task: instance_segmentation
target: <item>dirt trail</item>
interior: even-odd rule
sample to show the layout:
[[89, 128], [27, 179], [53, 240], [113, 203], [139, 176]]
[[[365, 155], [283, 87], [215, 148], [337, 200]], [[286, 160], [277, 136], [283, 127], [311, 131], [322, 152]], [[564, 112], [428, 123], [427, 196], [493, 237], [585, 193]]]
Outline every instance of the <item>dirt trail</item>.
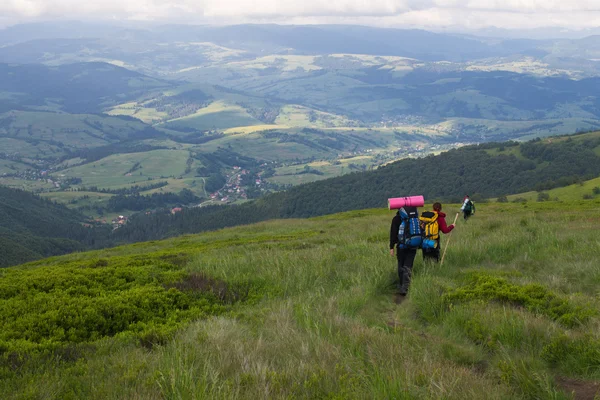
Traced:
[[569, 394], [573, 394], [574, 400], [591, 400], [600, 399], [600, 382], [586, 381], [571, 378], [561, 377], [556, 378], [556, 383], [560, 389]]

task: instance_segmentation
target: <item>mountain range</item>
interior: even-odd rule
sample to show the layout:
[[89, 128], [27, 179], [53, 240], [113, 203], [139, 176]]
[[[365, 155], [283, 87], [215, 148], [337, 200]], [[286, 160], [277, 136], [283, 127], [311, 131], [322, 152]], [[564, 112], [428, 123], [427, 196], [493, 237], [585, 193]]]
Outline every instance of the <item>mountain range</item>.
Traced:
[[[525, 140], [600, 129], [599, 37], [533, 40], [340, 25], [292, 26], [264, 25], [210, 26], [133, 24], [125, 28], [116, 24], [43, 24], [11, 26], [0, 33], [0, 184], [34, 192], [83, 214], [88, 219], [109, 223], [120, 215], [131, 216], [139, 211], [152, 212], [157, 208], [201, 205], [204, 211], [225, 204], [238, 204], [298, 185], [359, 171], [375, 170], [400, 159], [423, 157], [469, 145], [510, 140]], [[460, 190], [494, 196], [505, 194], [471, 185]], [[511, 193], [532, 189], [529, 185], [514, 186]], [[513, 164], [527, 169], [531, 164], [518, 159]], [[592, 173], [584, 168], [582, 177]]]

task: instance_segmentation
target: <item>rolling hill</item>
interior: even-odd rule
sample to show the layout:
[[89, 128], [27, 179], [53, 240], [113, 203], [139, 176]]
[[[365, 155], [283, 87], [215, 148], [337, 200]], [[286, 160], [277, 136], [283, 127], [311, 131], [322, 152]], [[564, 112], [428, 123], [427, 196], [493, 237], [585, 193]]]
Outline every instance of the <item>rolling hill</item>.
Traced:
[[0, 92], [4, 93], [0, 99], [0, 111], [36, 107], [41, 108], [46, 107], [63, 110], [70, 113], [99, 113], [106, 107], [114, 104], [116, 98], [124, 100], [157, 88], [165, 88], [169, 86], [167, 82], [147, 77], [135, 72], [113, 65], [105, 63], [81, 63], [69, 64], [51, 67], [38, 64], [12, 65], [0, 63]]
[[203, 234], [47, 259], [0, 271], [0, 345], [0, 390], [6, 399], [17, 399], [25, 392], [32, 397], [61, 398], [252, 398], [425, 398], [470, 399], [593, 398], [600, 389], [599, 272], [595, 261], [600, 257], [596, 236], [590, 234], [600, 217], [598, 201], [562, 203], [502, 204], [479, 205], [477, 216], [455, 229], [444, 266], [424, 264], [418, 256], [408, 297], [395, 296], [396, 260], [388, 254], [388, 230], [393, 211], [364, 210], [305, 220], [274, 221]]
[[[81, 52], [88, 50], [87, 56], [117, 59], [133, 64], [131, 59], [140, 55], [124, 53], [118, 41], [124, 38], [130, 43], [203, 43], [207, 42], [256, 54], [263, 52], [276, 53], [290, 49], [300, 54], [320, 54], [347, 53], [392, 56], [396, 55], [434, 61], [460, 61], [468, 59], [507, 55], [513, 49], [488, 43], [477, 38], [469, 38], [456, 35], [434, 33], [421, 30], [387, 29], [359, 26], [321, 25], [315, 26], [257, 25], [213, 26], [166, 25], [144, 29], [117, 29], [107, 25], [104, 31], [90, 29], [78, 35], [75, 31], [86, 27], [74, 26], [71, 35], [63, 28], [45, 35], [27, 34], [27, 30], [39, 31], [39, 27], [34, 24], [0, 30], [0, 42], [13, 42], [13, 46], [4, 47], [0, 53], [0, 57], [31, 57], [26, 59], [20, 58], [18, 62], [41, 62], [40, 41], [61, 39], [72, 46], [56, 46], [46, 56], [47, 61], [55, 61], [77, 50]], [[14, 50], [24, 45], [32, 49], [34, 43], [38, 45], [38, 56], [31, 50], [19, 54]], [[177, 62], [175, 57], [164, 57], [168, 60], [180, 63], [197, 54], [182, 54], [181, 60]], [[17, 29], [22, 40], [15, 40]], [[44, 46], [53, 46], [48, 42]], [[102, 45], [110, 42], [110, 46]], [[536, 48], [533, 42], [531, 48]]]
[[506, 196], [508, 201], [535, 201], [539, 199], [544, 199], [553, 200], [557, 199], [567, 201], [573, 201], [583, 199], [589, 199], [596, 198], [600, 193], [600, 177], [598, 178], [592, 179], [566, 186], [555, 188], [545, 191], [533, 191]]

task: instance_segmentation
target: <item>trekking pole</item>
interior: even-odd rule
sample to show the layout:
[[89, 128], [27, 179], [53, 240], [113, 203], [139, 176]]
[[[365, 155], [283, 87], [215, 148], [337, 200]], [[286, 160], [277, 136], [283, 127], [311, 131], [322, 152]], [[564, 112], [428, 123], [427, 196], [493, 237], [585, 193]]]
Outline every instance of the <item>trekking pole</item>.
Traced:
[[[444, 250], [440, 264], [441, 267], [443, 264], [447, 249], [448, 249], [451, 237], [454, 230], [454, 228], [450, 233], [449, 237]], [[458, 217], [460, 213], [457, 212], [453, 224], [455, 227]]]

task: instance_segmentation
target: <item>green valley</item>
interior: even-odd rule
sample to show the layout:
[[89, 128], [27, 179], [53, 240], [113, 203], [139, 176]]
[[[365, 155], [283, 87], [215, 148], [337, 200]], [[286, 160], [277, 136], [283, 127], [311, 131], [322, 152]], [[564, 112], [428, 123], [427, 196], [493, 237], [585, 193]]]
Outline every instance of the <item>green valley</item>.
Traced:
[[[422, 156], [474, 143], [529, 139], [597, 129], [600, 125], [598, 102], [598, 71], [587, 64], [577, 69], [567, 55], [560, 61], [551, 55], [564, 50], [564, 42], [550, 48], [547, 42], [494, 41], [406, 30], [323, 26], [297, 27], [244, 25], [233, 27], [184, 26], [125, 30], [121, 37], [101, 26], [93, 32], [99, 37], [83, 38], [77, 35], [45, 40], [30, 31], [32, 40], [18, 40], [9, 32], [0, 31], [0, 60], [0, 183], [37, 192], [103, 189], [141, 185], [140, 179], [183, 179], [162, 191], [189, 189], [208, 202], [212, 195], [228, 204], [303, 183], [377, 167], [402, 158]], [[153, 171], [146, 161], [144, 175], [122, 176], [117, 159], [157, 161]], [[242, 186], [225, 187], [241, 157], [245, 157], [251, 174]], [[591, 41], [579, 41], [577, 49], [593, 48]], [[231, 195], [239, 189], [252, 194], [244, 196]], [[332, 41], [316, 45], [323, 34]], [[108, 166], [102, 171], [93, 170], [101, 164]], [[265, 182], [263, 187], [249, 184], [257, 181]], [[88, 210], [89, 216], [98, 217], [97, 211]], [[439, 43], [455, 44], [455, 50]], [[280, 39], [268, 38], [267, 31]]]
[[[350, 172], [358, 172], [293, 187], [283, 192], [270, 194], [256, 200], [231, 207], [186, 208], [183, 213], [174, 215], [159, 213], [134, 217], [128, 225], [113, 233], [116, 238], [129, 242], [163, 238], [179, 234], [192, 233], [279, 218], [303, 218], [373, 207], [385, 207], [387, 198], [420, 194], [428, 198], [435, 198], [445, 201], [458, 202], [468, 193], [476, 201], [532, 191], [541, 192], [583, 182], [600, 177], [600, 138], [597, 131], [563, 137], [539, 139], [523, 143], [514, 142], [492, 143], [464, 147], [421, 158], [405, 159], [370, 170], [365, 161], [355, 161]], [[327, 165], [313, 164], [275, 169], [267, 179], [286, 183], [280, 179], [296, 179], [303, 183], [309, 182], [315, 176], [326, 178]], [[583, 193], [562, 199], [583, 199]], [[591, 187], [585, 199], [595, 199]], [[543, 194], [541, 201], [555, 199]]]
[[[215, 147], [213, 152], [201, 152], [191, 144], [188, 150], [143, 148], [135, 153], [107, 155], [102, 151], [81, 154], [89, 159], [89, 163], [78, 163], [42, 177], [25, 175], [29, 180], [3, 178], [15, 186], [21, 182], [32, 183], [28, 190], [45, 190], [43, 197], [63, 204], [81, 213], [69, 217], [80, 222], [112, 223], [113, 232], [94, 235], [94, 247], [151, 240], [280, 218], [303, 218], [373, 207], [384, 207], [387, 198], [418, 193], [445, 201], [459, 201], [467, 192], [477, 201], [493, 198], [502, 201], [592, 200], [597, 198], [597, 182], [600, 171], [598, 131], [568, 136], [539, 139], [523, 143], [513, 142], [491, 143], [463, 147], [427, 157], [406, 159], [376, 167], [382, 161], [381, 154], [348, 157], [330, 161], [289, 162], [284, 165], [278, 159], [260, 164], [252, 157], [253, 148]], [[304, 130], [292, 135], [274, 131], [268, 132], [279, 140], [281, 154], [300, 146], [313, 145], [326, 138], [347, 146], [360, 143], [356, 136], [337, 133], [329, 137], [322, 130]], [[71, 187], [56, 190], [66, 183]], [[235, 139], [235, 133], [223, 137]], [[267, 192], [287, 188], [275, 194]], [[26, 213], [27, 205], [20, 205]], [[33, 184], [49, 185], [40, 187]]]

